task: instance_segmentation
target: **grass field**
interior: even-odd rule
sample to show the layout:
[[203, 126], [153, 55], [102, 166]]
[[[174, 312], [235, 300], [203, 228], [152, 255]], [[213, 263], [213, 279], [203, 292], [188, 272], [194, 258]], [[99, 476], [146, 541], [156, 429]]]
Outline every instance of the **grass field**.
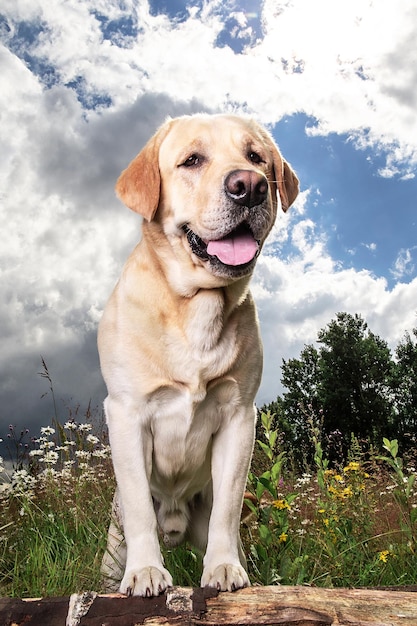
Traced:
[[[399, 457], [396, 441], [381, 440], [381, 451], [363, 454], [353, 441], [348, 459], [343, 464], [330, 466], [322, 451], [319, 429], [312, 426], [311, 435], [315, 452], [313, 464], [299, 472], [293, 470], [290, 456], [277, 451], [279, 435], [273, 428], [273, 419], [269, 413], [262, 413], [261, 439], [256, 446], [242, 518], [242, 534], [252, 584], [309, 584], [328, 587], [343, 586], [347, 587], [416, 584], [417, 580], [417, 490], [415, 486], [416, 469], [409, 458], [406, 463]], [[44, 427], [35, 443], [25, 444], [25, 433], [15, 433], [13, 426], [5, 435], [16, 452], [15, 469], [8, 472], [1, 462], [0, 471], [6, 481], [0, 492], [0, 595], [21, 597], [60, 596], [83, 590], [100, 590], [100, 562], [105, 547], [114, 483], [108, 442], [102, 432], [94, 432], [92, 424], [70, 420], [64, 424]], [[198, 587], [201, 574], [201, 557], [187, 545], [173, 550], [164, 550], [166, 565], [173, 575], [175, 584]]]

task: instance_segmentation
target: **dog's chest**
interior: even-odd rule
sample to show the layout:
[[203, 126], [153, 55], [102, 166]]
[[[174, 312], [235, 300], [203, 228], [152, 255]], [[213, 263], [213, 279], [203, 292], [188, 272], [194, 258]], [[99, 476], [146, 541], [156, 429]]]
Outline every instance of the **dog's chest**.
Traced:
[[222, 376], [228, 372], [235, 361], [239, 345], [236, 320], [233, 315], [225, 321], [225, 306], [221, 294], [207, 292], [193, 298], [182, 311], [178, 312], [178, 323], [164, 329], [162, 336], [167, 357], [167, 365], [171, 368], [169, 376], [173, 382], [180, 382], [185, 385], [196, 402], [204, 392], [206, 387], [209, 382]]
[[154, 484], [170, 485], [169, 490], [176, 493], [178, 497], [188, 496], [202, 489], [210, 476], [211, 443], [214, 433], [220, 428], [222, 420], [225, 419], [225, 407], [239, 401], [235, 383], [226, 379], [215, 385], [210, 385], [204, 390], [200, 389], [198, 395], [193, 394], [185, 387], [172, 386], [161, 389], [153, 395], [151, 406], [152, 415], [150, 420], [153, 443], [152, 475]]

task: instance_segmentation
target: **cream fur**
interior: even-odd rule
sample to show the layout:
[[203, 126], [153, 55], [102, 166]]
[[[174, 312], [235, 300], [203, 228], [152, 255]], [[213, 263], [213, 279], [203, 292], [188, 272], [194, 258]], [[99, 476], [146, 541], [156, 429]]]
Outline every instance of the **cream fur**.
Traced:
[[[101, 319], [98, 339], [101, 365], [108, 391], [105, 406], [117, 484], [107, 550], [102, 563], [107, 588], [135, 595], [156, 595], [172, 584], [172, 577], [164, 566], [159, 546], [158, 529], [164, 541], [172, 547], [186, 538], [204, 552], [202, 584], [227, 591], [250, 585], [239, 537], [240, 512], [254, 440], [255, 413], [254, 398], [261, 379], [262, 351], [255, 307], [248, 286], [253, 267], [243, 270], [219, 267], [193, 253], [182, 227], [186, 223], [203, 241], [222, 238], [236, 226], [237, 209], [224, 192], [224, 179], [231, 170], [253, 170], [268, 181], [267, 197], [256, 208], [239, 207], [239, 220], [250, 221], [261, 247], [275, 220], [278, 205], [286, 210], [298, 193], [298, 181], [267, 132], [251, 120], [232, 116], [199, 115], [169, 120], [120, 176], [116, 189], [123, 202], [143, 215], [142, 239], [129, 258]], [[184, 167], [184, 161], [192, 154], [201, 155], [197, 166]], [[248, 158], [255, 151], [263, 160], [256, 164]]]

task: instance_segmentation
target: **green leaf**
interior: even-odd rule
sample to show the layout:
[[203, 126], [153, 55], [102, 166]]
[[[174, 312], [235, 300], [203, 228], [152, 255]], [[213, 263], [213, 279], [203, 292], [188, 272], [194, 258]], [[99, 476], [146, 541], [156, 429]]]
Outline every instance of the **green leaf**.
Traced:
[[260, 500], [265, 490], [265, 486], [259, 480], [256, 486], [256, 496], [258, 500]]
[[272, 460], [272, 452], [269, 446], [263, 442], [258, 440], [258, 444], [269, 459]]
[[245, 505], [249, 508], [252, 513], [257, 514], [257, 506], [253, 501], [246, 498], [244, 500]]
[[278, 434], [277, 431], [272, 431], [270, 432], [269, 441], [270, 448], [271, 450], [274, 448], [277, 438]]
[[383, 438], [383, 446], [391, 455], [394, 459], [397, 457], [398, 451], [398, 441], [395, 439], [391, 441], [387, 438]]
[[272, 482], [275, 486], [279, 482], [281, 471], [281, 465], [278, 463], [276, 463], [272, 466], [271, 471], [271, 476]]
[[406, 493], [407, 497], [410, 497], [412, 493], [413, 488], [415, 481], [416, 476], [415, 474], [411, 474], [408, 478], [407, 482]]
[[262, 523], [259, 527], [259, 534], [262, 541], [267, 545], [269, 545], [272, 539], [271, 531], [270, 531], [269, 527], [263, 524]]
[[263, 485], [264, 489], [263, 491], [267, 490], [274, 498], [276, 494], [276, 490], [273, 483], [271, 482], [270, 477], [271, 473], [267, 471], [267, 476], [263, 475], [259, 478], [259, 482]]

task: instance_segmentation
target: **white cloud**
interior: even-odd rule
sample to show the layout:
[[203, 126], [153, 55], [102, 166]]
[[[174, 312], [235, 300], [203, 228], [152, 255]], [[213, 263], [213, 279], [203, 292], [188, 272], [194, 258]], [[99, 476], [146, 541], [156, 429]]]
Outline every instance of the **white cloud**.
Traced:
[[[363, 0], [336, 3], [331, 0], [296, 0], [289, 2], [266, 0], [263, 5], [264, 37], [242, 54], [235, 54], [228, 46], [216, 47], [215, 43], [229, 14], [227, 5], [217, 2], [206, 2], [202, 8], [190, 10], [188, 19], [181, 22], [170, 21], [166, 15], [151, 15], [147, 2], [105, 3], [97, 0], [81, 3], [71, 0], [64, 2], [45, 0], [8, 0], [4, 10], [12, 25], [14, 19], [34, 20], [47, 26], [31, 47], [31, 53], [55, 67], [62, 83], [83, 79], [86, 90], [93, 94], [106, 93], [116, 107], [128, 105], [143, 93], [164, 93], [173, 98], [191, 99], [197, 95], [212, 107], [225, 107], [228, 103], [247, 104], [265, 123], [274, 123], [286, 114], [302, 110], [318, 120], [309, 133], [349, 133], [358, 146], [376, 145], [390, 153], [390, 162], [380, 175], [395, 173], [398, 166], [404, 175], [410, 174], [409, 165], [417, 162], [417, 122], [414, 112], [417, 99], [417, 50], [413, 43], [417, 35], [417, 10], [413, 0], [400, 0], [396, 4], [386, 0], [375, 2]], [[103, 37], [100, 27], [99, 15], [108, 20], [131, 19], [138, 32], [116, 39], [118, 45]]]
[[401, 249], [398, 254], [397, 258], [391, 271], [391, 274], [398, 280], [402, 279], [407, 276], [410, 276], [414, 272], [415, 266], [413, 255], [417, 249], [417, 246], [406, 249]]
[[315, 343], [319, 329], [324, 328], [339, 311], [361, 314], [373, 331], [387, 341], [393, 351], [406, 331], [416, 326], [417, 300], [417, 278], [407, 284], [400, 283], [390, 290], [385, 279], [375, 277], [365, 270], [359, 272], [352, 269], [338, 269], [322, 244], [307, 246], [301, 237], [298, 257], [290, 260], [264, 255], [259, 259], [253, 283], [253, 291], [259, 310], [265, 354], [265, 369], [257, 404], [272, 401], [282, 390], [280, 383], [282, 358], [287, 359], [299, 355], [305, 344]]
[[[43, 354], [58, 378], [56, 393], [75, 394], [80, 402], [102, 392], [95, 348], [95, 330], [100, 310], [118, 275], [122, 262], [140, 235], [139, 219], [114, 199], [113, 186], [119, 172], [138, 151], [165, 116], [207, 109], [251, 109], [262, 122], [272, 125], [283, 116], [303, 111], [318, 121], [309, 133], [349, 133], [358, 148], [370, 146], [387, 157], [380, 176], [412, 177], [417, 160], [416, 10], [414, 0], [370, 1], [297, 0], [282, 2], [267, 0], [262, 4], [264, 37], [240, 54], [216, 44], [231, 7], [219, 0], [190, 8], [188, 18], [181, 22], [151, 14], [147, 2], [108, 0], [3, 0], [3, 45], [0, 49], [3, 85], [0, 91], [2, 208], [0, 226], [4, 243], [0, 250], [2, 299], [0, 317], [3, 370], [0, 395], [11, 415], [25, 419], [40, 396], [38, 385], [39, 354]], [[389, 291], [386, 281], [365, 271], [341, 270], [328, 253], [325, 234], [306, 215], [306, 201], [321, 194], [318, 189], [303, 189], [294, 207], [278, 221], [266, 250], [279, 255], [261, 257], [254, 283], [265, 341], [266, 363], [261, 397], [268, 401], [276, 395], [281, 358], [296, 354], [339, 309], [362, 313], [374, 331], [393, 342], [413, 326], [417, 283], [399, 284]], [[396, 277], [404, 276], [411, 263], [411, 251], [404, 250], [393, 271]], [[235, 9], [242, 36], [249, 36], [243, 14]], [[104, 35], [100, 22], [113, 23], [113, 37]], [[114, 31], [121, 19], [131, 26]], [[27, 37], [19, 26], [24, 21]]]
[[[417, 158], [417, 123], [414, 113], [417, 96], [417, 51], [414, 43], [417, 31], [417, 9], [413, 0], [401, 0], [397, 5], [385, 0], [377, 2], [359, 0], [344, 3], [328, 0], [283, 2], [267, 0], [264, 9], [265, 38], [253, 52], [261, 63], [267, 58], [273, 59], [275, 75], [280, 83], [275, 86], [279, 91], [278, 114], [287, 105], [293, 110], [304, 110], [317, 119], [319, 123], [309, 131], [313, 134], [334, 132], [351, 133], [358, 145], [377, 145], [389, 151], [393, 160], [405, 166], [410, 161], [415, 165]], [[279, 69], [280, 61], [285, 71]]]

